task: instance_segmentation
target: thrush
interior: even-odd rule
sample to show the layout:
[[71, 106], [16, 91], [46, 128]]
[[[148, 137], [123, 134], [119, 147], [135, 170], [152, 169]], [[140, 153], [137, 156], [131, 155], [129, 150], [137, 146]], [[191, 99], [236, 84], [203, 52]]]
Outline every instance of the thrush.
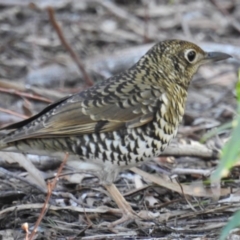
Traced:
[[182, 119], [189, 85], [192, 78], [200, 65], [229, 58], [229, 54], [218, 52], [206, 52], [196, 45], [192, 43], [180, 40], [166, 40], [158, 43], [149, 50], [137, 63], [127, 70], [119, 74], [109, 78], [79, 93], [69, 96], [50, 105], [36, 115], [26, 120], [11, 125], [5, 128], [12, 131], [0, 140], [0, 148], [9, 151], [47, 155], [60, 152], [69, 152], [75, 159], [90, 163], [89, 168], [98, 172], [102, 182], [123, 213], [123, 217], [114, 223], [117, 224], [133, 217], [132, 210], [130, 206], [120, 193], [113, 183], [120, 171], [137, 165], [161, 154], [174, 136], [176, 135], [178, 126]]

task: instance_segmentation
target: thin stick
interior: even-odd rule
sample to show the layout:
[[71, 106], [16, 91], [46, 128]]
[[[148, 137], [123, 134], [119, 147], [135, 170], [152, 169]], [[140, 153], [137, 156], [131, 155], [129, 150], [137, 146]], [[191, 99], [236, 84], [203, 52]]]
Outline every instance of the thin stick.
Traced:
[[33, 240], [34, 237], [36, 233], [37, 229], [43, 218], [46, 212], [49, 200], [51, 196], [53, 189], [54, 189], [59, 178], [60, 173], [61, 173], [63, 168], [66, 163], [69, 156], [69, 153], [67, 152], [66, 151], [64, 159], [59, 168], [55, 178], [53, 179], [52, 183], [50, 182], [48, 182], [48, 193], [43, 207], [38, 219], [30, 236], [29, 235], [29, 240]]
[[63, 45], [67, 50], [70, 54], [70, 55], [75, 62], [82, 73], [85, 80], [87, 84], [87, 85], [91, 86], [93, 85], [93, 81], [92, 80], [85, 70], [85, 69], [80, 59], [79, 58], [68, 43], [65, 38], [61, 29], [59, 25], [56, 21], [53, 8], [52, 7], [48, 7], [47, 10], [49, 15], [50, 21], [57, 33], [60, 40]]
[[210, 0], [210, 1], [221, 13], [223, 15], [226, 17], [230, 25], [231, 24], [239, 33], [240, 31], [240, 25], [238, 21], [229, 14], [228, 10], [225, 9], [220, 6], [216, 0]]
[[15, 112], [7, 109], [1, 108], [0, 107], [0, 111], [3, 112], [8, 113], [8, 114], [16, 116], [20, 118], [25, 119], [30, 118], [26, 116]]
[[0, 92], [2, 92], [16, 95], [18, 96], [27, 98], [36, 100], [48, 103], [52, 103], [52, 101], [46, 98], [31, 94], [22, 92], [12, 89], [8, 89], [2, 88], [0, 86]]

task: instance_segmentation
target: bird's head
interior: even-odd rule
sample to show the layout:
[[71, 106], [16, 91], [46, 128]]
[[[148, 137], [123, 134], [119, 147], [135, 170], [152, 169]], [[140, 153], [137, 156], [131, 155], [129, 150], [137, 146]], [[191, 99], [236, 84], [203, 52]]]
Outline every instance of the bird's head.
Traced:
[[150, 59], [154, 59], [155, 68], [172, 82], [178, 83], [186, 88], [187, 88], [193, 76], [201, 65], [212, 62], [226, 59], [232, 56], [225, 53], [219, 52], [207, 52], [203, 51], [200, 47], [192, 43], [186, 41], [178, 40], [169, 40], [158, 43], [148, 52]]

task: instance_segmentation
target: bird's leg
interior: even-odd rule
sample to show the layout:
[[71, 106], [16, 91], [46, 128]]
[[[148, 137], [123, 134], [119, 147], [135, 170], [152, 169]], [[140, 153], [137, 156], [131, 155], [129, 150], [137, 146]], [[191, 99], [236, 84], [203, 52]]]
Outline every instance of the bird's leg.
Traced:
[[105, 167], [104, 171], [104, 175], [103, 173], [101, 179], [102, 180], [102, 184], [106, 189], [119, 208], [122, 212], [122, 218], [110, 224], [112, 227], [130, 220], [133, 220], [137, 218], [137, 214], [135, 213], [130, 205], [122, 195], [117, 188], [114, 183], [113, 183], [117, 176], [119, 171], [115, 167], [115, 169], [107, 167]]
[[119, 208], [122, 212], [122, 218], [119, 219], [112, 223], [111, 222], [111, 226], [115, 226], [119, 224], [123, 223], [129, 220], [135, 220], [133, 219], [137, 218], [137, 214], [135, 213], [130, 205], [122, 195], [114, 184], [113, 183], [109, 185], [105, 184], [104, 186], [107, 190]]

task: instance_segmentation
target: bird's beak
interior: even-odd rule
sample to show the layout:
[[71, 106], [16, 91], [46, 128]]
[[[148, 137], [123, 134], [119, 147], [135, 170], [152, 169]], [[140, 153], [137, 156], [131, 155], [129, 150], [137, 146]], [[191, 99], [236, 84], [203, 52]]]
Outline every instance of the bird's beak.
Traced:
[[223, 60], [229, 58], [233, 57], [232, 56], [228, 54], [220, 52], [207, 52], [206, 51], [205, 56], [203, 60], [204, 63], [211, 62], [213, 62]]

